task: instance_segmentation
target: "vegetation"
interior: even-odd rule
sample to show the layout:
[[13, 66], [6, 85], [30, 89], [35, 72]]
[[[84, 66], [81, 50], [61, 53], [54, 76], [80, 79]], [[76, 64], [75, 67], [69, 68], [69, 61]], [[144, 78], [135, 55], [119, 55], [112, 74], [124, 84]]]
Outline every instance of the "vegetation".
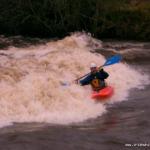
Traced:
[[114, 38], [123, 39], [146, 40], [150, 40], [150, 4], [149, 0], [1, 0], [0, 7], [0, 34], [19, 35], [42, 37], [61, 37], [75, 31], [86, 31], [92, 33], [95, 37], [102, 38]]

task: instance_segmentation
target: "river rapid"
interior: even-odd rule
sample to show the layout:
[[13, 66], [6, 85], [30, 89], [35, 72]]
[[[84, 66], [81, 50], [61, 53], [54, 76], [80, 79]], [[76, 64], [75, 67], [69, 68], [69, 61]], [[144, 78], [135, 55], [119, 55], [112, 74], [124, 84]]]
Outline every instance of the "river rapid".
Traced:
[[[89, 34], [79, 32], [58, 40], [25, 39], [22, 37], [7, 37], [1, 36], [0, 53], [0, 128], [0, 149], [5, 150], [10, 149], [14, 150], [18, 149], [20, 150], [27, 149], [31, 150], [52, 149], [69, 149], [73, 150], [77, 149], [86, 150], [100, 150], [133, 149], [137, 148], [142, 149], [150, 148], [150, 134], [149, 130], [150, 124], [149, 118], [150, 112], [150, 104], [149, 100], [150, 92], [150, 82], [149, 78], [150, 70], [150, 43], [146, 42], [108, 41], [102, 41], [94, 38]], [[123, 58], [121, 62], [104, 68], [110, 75], [107, 80], [107, 84], [113, 86], [115, 91], [114, 95], [106, 101], [102, 103], [95, 102], [90, 97], [91, 89], [89, 86], [81, 87], [73, 83], [65, 87], [62, 83], [65, 81], [69, 82], [79, 77], [85, 73], [89, 72], [89, 63], [94, 62], [100, 65], [104, 64], [107, 58], [116, 54], [121, 54]], [[147, 144], [146, 146], [138, 145], [140, 144]]]

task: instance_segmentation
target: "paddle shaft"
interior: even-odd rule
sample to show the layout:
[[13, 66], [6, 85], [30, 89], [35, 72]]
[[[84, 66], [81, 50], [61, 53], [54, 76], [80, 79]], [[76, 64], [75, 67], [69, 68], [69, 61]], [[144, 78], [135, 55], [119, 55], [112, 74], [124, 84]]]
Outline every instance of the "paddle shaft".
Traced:
[[[84, 75], [74, 80], [74, 81], [78, 81], [83, 78], [90, 74], [91, 73], [88, 73]], [[105, 65], [103, 65], [99, 67], [97, 68], [99, 69], [101, 68]]]

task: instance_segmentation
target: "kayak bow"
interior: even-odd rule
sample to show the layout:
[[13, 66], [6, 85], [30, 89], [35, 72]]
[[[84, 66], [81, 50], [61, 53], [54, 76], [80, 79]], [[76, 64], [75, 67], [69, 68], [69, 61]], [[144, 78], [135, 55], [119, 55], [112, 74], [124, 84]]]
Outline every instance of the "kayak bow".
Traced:
[[94, 91], [91, 96], [92, 99], [101, 100], [105, 99], [111, 96], [112, 96], [112, 95], [114, 91], [112, 87], [110, 86], [108, 86], [106, 87], [101, 90], [97, 92]]

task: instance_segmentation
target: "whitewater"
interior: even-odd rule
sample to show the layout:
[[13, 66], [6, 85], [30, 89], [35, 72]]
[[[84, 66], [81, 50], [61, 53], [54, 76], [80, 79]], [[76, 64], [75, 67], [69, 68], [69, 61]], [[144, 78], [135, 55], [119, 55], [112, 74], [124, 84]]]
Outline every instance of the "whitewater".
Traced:
[[[0, 121], [0, 127], [11, 125], [14, 123], [35, 122], [66, 125], [81, 122], [101, 116], [105, 113], [107, 113], [107, 104], [114, 105], [117, 103], [128, 100], [130, 94], [130, 90], [134, 88], [144, 89], [145, 85], [149, 83], [148, 75], [144, 74], [128, 64], [124, 61], [104, 68], [110, 75], [108, 79], [106, 80], [107, 84], [114, 87], [115, 94], [105, 103], [98, 103], [90, 98], [91, 92], [90, 86], [83, 87], [73, 83], [67, 86], [63, 86], [61, 83], [65, 81], [69, 82], [89, 72], [89, 66], [91, 62], [95, 62], [99, 66], [103, 65], [107, 58], [100, 53], [95, 53], [93, 49], [99, 49], [103, 48], [103, 42], [92, 37], [91, 35], [83, 33], [75, 33], [71, 35], [59, 40], [48, 41], [44, 44], [36, 45], [31, 45], [27, 47], [21, 48], [10, 46], [8, 50], [0, 49]], [[117, 54], [123, 55], [123, 51], [116, 51]]]

